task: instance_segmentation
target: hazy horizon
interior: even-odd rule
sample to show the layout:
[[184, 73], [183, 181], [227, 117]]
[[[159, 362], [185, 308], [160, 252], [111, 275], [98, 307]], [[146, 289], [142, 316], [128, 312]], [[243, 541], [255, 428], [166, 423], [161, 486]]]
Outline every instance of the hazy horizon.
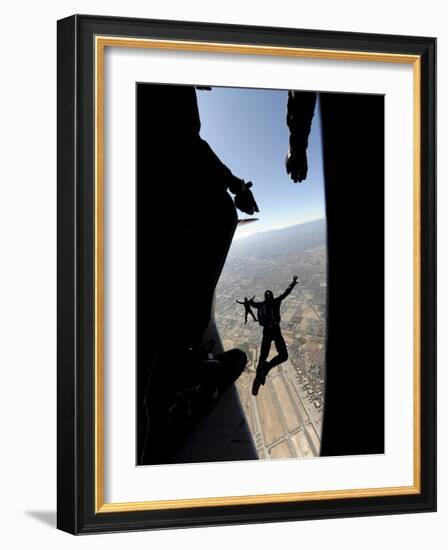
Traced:
[[262, 229], [258, 230], [239, 236], [238, 234], [239, 228], [237, 227], [233, 241], [239, 241], [253, 236], [282, 230], [292, 228], [296, 226], [303, 225], [315, 222], [322, 221], [326, 221], [326, 217], [320, 217], [315, 219], [311, 219], [278, 227], [274, 227], [266, 229]]

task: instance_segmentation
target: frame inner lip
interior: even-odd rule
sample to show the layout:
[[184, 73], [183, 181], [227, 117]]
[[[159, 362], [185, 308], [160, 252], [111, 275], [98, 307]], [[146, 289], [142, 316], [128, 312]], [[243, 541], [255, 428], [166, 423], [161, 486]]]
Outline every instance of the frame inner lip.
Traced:
[[[99, 34], [95, 38], [95, 177], [95, 385], [95, 513], [154, 510], [211, 506], [310, 501], [397, 495], [420, 494], [421, 480], [421, 456], [420, 395], [418, 381], [420, 377], [420, 357], [419, 353], [421, 336], [420, 319], [421, 298], [420, 287], [420, 246], [421, 220], [417, 214], [420, 209], [421, 178], [419, 169], [421, 153], [420, 136], [421, 127], [420, 117], [421, 107], [420, 96], [421, 74], [420, 69], [421, 55], [375, 52], [258, 45], [143, 38], [129, 38]], [[414, 80], [413, 90], [414, 118], [414, 234], [417, 238], [417, 248], [414, 252], [414, 299], [416, 297], [414, 319], [414, 379], [414, 480], [413, 486], [338, 490], [294, 493], [275, 493], [263, 495], [247, 495], [236, 497], [223, 497], [114, 503], [104, 503], [104, 421], [103, 398], [104, 384], [102, 343], [103, 311], [103, 254], [104, 240], [102, 224], [104, 171], [103, 164], [104, 135], [103, 131], [104, 65], [104, 47], [152, 48], [223, 53], [319, 58], [325, 59], [413, 64]]]

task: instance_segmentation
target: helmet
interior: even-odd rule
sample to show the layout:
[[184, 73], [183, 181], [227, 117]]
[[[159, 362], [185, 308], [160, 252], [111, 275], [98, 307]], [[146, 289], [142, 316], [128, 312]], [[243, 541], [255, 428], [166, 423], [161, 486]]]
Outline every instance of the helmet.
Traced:
[[270, 301], [274, 299], [273, 292], [270, 290], [266, 290], [264, 295], [266, 300]]

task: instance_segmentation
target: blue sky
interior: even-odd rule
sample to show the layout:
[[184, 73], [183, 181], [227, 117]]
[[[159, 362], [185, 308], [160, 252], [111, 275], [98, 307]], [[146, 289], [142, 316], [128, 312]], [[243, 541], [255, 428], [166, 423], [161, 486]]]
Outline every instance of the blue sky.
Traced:
[[[235, 239], [254, 233], [289, 226], [325, 217], [322, 153], [319, 107], [316, 108], [309, 142], [308, 155], [309, 172], [305, 182], [294, 184], [286, 172], [284, 160], [288, 149], [289, 132], [286, 123], [287, 92], [274, 90], [223, 88], [213, 88], [212, 91], [197, 91], [201, 121], [201, 135], [236, 176], [254, 183], [253, 191], [260, 210], [259, 221], [238, 228]], [[239, 212], [240, 219], [248, 216]]]

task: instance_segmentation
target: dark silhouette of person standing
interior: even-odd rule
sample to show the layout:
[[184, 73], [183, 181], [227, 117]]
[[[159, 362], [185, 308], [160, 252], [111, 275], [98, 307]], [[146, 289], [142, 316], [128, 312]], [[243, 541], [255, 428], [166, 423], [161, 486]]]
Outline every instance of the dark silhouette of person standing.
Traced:
[[251, 308], [251, 301], [255, 299], [255, 294], [250, 300], [246, 297], [244, 297], [244, 301], [242, 301], [236, 300], [237, 303], [244, 306], [245, 310], [245, 324], [247, 324], [248, 316], [249, 315], [251, 315], [254, 321], [257, 322], [258, 320], [254, 314]]
[[[260, 385], [264, 385], [268, 372], [273, 368], [284, 362], [288, 359], [288, 353], [286, 344], [281, 332], [280, 321], [281, 323], [280, 308], [281, 302], [288, 296], [297, 284], [297, 276], [294, 276], [292, 282], [282, 294], [275, 298], [271, 290], [266, 290], [265, 295], [265, 300], [261, 302], [256, 302], [252, 299], [249, 304], [258, 310], [258, 322], [263, 328], [263, 334], [258, 365], [252, 388], [252, 393], [255, 397], [258, 393]], [[278, 354], [271, 361], [267, 361], [272, 343], [274, 342]]]
[[[320, 111], [325, 187], [328, 271], [327, 284], [327, 323], [325, 399], [321, 449], [320, 456], [334, 456], [364, 454], [379, 454], [384, 452], [384, 182], [384, 96], [379, 94], [331, 93], [291, 90], [288, 94], [287, 117], [286, 121], [290, 132], [289, 149], [286, 160], [286, 171], [295, 183], [306, 180], [308, 169], [307, 150], [312, 121], [317, 104]], [[360, 389], [359, 380], [360, 357], [369, 382]], [[352, 322], [354, 312], [362, 318], [362, 322]], [[347, 346], [347, 327], [350, 327], [350, 346]]]
[[[230, 350], [217, 357], [212, 355], [203, 336], [210, 322], [214, 292], [230, 247], [237, 224], [236, 208], [250, 215], [259, 211], [251, 191], [252, 183], [235, 176], [200, 135], [201, 126], [195, 86], [138, 83], [137, 88], [137, 291], [138, 437], [138, 463], [145, 464], [167, 462], [170, 451], [180, 438], [180, 427], [185, 418], [198, 415], [190, 412], [202, 410], [209, 397], [231, 384], [241, 373], [247, 361], [246, 354], [240, 350]], [[173, 311], [177, 312], [174, 323], [172, 316]]]

